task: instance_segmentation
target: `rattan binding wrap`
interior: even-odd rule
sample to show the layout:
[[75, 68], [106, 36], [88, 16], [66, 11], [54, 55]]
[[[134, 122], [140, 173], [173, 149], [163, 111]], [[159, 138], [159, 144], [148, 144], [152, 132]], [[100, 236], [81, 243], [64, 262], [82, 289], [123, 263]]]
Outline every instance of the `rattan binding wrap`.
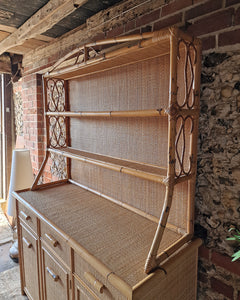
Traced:
[[[68, 158], [69, 177], [86, 189], [90, 188], [98, 195], [96, 202], [99, 201], [99, 212], [101, 212], [101, 197], [110, 200], [109, 202], [121, 203], [133, 211], [146, 213], [148, 219], [159, 217], [157, 228], [152, 229], [143, 252], [138, 256], [137, 252], [133, 253], [143, 268], [143, 259], [141, 255], [146, 256], [145, 271], [147, 273], [154, 269], [167, 257], [160, 254], [159, 250], [170, 249], [169, 256], [193, 236], [194, 189], [196, 172], [196, 157], [199, 103], [200, 65], [201, 45], [198, 39], [194, 39], [175, 28], [169, 28], [157, 32], [118, 38], [91, 43], [71, 52], [64, 58], [60, 59], [44, 77], [47, 138], [47, 153], [42, 167], [33, 185], [32, 190], [37, 189], [37, 183], [41, 175], [50, 152], [60, 153]], [[102, 51], [94, 50], [94, 46], [109, 44], [113, 46]], [[180, 236], [173, 240], [169, 237], [178, 232]], [[126, 212], [126, 223], [129, 227], [131, 222]], [[167, 229], [170, 242], [165, 241]], [[127, 277], [122, 269], [119, 276]], [[125, 218], [121, 215], [116, 218], [120, 221]], [[136, 236], [136, 246], [141, 237]], [[170, 235], [168, 228], [175, 228]], [[86, 211], [86, 215], [91, 215], [91, 211]], [[123, 249], [122, 256], [126, 255]], [[86, 248], [92, 248], [89, 244]]]

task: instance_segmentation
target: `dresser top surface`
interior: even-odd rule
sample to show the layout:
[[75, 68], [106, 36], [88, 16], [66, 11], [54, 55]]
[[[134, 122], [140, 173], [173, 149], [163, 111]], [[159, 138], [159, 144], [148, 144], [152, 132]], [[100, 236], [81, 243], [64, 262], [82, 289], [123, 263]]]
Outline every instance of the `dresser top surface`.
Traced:
[[[132, 287], [147, 276], [144, 270], [145, 261], [148, 253], [157, 227], [156, 223], [112, 202], [82, 188], [73, 184], [68, 183], [32, 191], [19, 192], [18, 195], [37, 212], [44, 219], [50, 222], [87, 251], [94, 256], [123, 280]], [[159, 253], [166, 249], [182, 236], [166, 228], [160, 248]]]

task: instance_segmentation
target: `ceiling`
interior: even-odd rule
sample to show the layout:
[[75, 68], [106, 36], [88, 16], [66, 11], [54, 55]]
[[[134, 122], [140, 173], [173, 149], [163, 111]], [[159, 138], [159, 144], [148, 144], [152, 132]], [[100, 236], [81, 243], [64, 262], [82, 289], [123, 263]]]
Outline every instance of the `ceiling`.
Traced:
[[0, 0], [0, 55], [6, 52], [18, 54], [24, 54], [40, 46], [45, 45], [69, 31], [83, 24], [90, 17], [100, 11], [106, 9], [123, 0], [48, 0], [50, 1], [42, 0], [28, 0], [8, 1]]

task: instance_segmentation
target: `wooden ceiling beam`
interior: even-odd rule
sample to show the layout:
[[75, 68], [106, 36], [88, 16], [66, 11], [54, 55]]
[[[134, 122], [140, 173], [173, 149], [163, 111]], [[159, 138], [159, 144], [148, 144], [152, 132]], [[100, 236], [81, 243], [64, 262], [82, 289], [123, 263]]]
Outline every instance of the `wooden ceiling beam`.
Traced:
[[11, 74], [11, 60], [9, 56], [4, 54], [5, 55], [0, 55], [0, 73], [6, 73]]
[[9, 49], [22, 44], [27, 40], [34, 37], [38, 36], [42, 33], [46, 32], [47, 30], [51, 28], [61, 20], [70, 14], [85, 3], [88, 1], [86, 0], [50, 0], [47, 4], [40, 9], [30, 18], [21, 26], [10, 35], [0, 42], [0, 55]]

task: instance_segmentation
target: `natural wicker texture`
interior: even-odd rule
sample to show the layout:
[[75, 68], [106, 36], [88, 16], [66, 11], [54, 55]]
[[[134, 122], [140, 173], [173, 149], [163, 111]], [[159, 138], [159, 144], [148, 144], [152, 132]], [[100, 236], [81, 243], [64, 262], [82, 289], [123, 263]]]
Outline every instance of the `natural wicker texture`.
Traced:
[[[162, 210], [165, 193], [165, 186], [152, 181], [146, 180], [117, 172], [82, 162], [74, 160], [71, 170], [72, 178], [78, 182], [86, 186], [109, 196], [124, 203], [126, 203], [158, 218], [160, 215]], [[188, 183], [186, 182], [175, 186], [175, 191], [173, 199], [173, 204], [170, 212], [169, 221], [173, 225], [186, 231], [187, 227], [187, 199], [186, 195], [188, 188]]]
[[70, 110], [73, 111], [114, 111], [137, 110], [163, 108], [167, 108], [169, 97], [168, 93], [169, 81], [169, 55], [153, 58], [133, 64], [120, 67], [114, 69], [72, 80], [69, 81], [69, 88]]
[[[31, 192], [22, 192], [18, 194], [25, 199], [25, 200], [47, 218], [51, 220], [54, 224], [100, 260], [120, 277], [132, 286], [136, 284], [146, 276], [143, 269], [144, 263], [146, 257], [156, 229], [157, 224], [115, 204], [81, 188], [71, 184], [65, 184], [58, 186]], [[181, 237], [181, 235], [166, 229], [159, 252], [161, 252]], [[56, 201], [56, 194], [59, 196]]]

